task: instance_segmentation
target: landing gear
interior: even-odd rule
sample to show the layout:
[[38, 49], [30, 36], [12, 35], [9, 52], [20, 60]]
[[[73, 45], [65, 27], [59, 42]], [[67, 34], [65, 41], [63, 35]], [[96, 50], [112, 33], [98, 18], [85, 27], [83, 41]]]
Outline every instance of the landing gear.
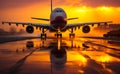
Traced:
[[46, 37], [46, 33], [42, 33], [41, 35], [41, 39], [45, 39]]
[[74, 33], [70, 33], [69, 36], [69, 38], [75, 38], [75, 34]]
[[45, 32], [47, 32], [43, 29], [45, 28], [42, 28], [41, 39], [46, 39], [47, 36]]
[[73, 27], [70, 32], [72, 33], [69, 34], [69, 38], [75, 38], [75, 33], [73, 33]]
[[62, 34], [60, 33], [61, 34], [58, 33], [54, 35], [58, 38], [62, 38]]
[[55, 35], [57, 38], [62, 38], [62, 34], [60, 30], [61, 29], [58, 29]]

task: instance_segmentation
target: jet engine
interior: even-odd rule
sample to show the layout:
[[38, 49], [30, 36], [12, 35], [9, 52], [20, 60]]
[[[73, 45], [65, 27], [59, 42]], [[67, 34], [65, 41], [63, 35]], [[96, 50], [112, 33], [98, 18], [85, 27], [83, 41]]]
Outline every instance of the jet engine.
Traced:
[[35, 32], [34, 31], [34, 30], [33, 26], [27, 26], [26, 28], [26, 32], [31, 33]]
[[82, 31], [84, 33], [89, 33], [90, 32], [90, 28], [87, 24], [86, 26], [83, 26]]

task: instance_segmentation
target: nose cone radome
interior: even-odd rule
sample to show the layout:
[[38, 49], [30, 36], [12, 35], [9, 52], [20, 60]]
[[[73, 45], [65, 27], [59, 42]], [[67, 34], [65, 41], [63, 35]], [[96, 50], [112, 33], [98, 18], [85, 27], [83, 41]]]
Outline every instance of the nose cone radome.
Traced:
[[56, 29], [60, 29], [59, 28], [61, 29], [64, 28], [67, 23], [67, 22], [64, 17], [60, 16], [57, 16], [54, 21], [50, 22], [52, 23], [54, 28]]

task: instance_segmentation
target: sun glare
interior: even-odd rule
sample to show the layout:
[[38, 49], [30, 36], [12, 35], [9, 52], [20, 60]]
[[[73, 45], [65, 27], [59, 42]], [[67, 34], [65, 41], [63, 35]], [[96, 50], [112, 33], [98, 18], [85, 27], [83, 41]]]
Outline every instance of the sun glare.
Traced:
[[83, 6], [81, 7], [76, 9], [77, 12], [81, 12], [82, 13], [87, 11], [89, 9], [85, 6]]
[[102, 6], [102, 7], [97, 8], [103, 11], [105, 10], [106, 11], [110, 11], [111, 9], [111, 7]]

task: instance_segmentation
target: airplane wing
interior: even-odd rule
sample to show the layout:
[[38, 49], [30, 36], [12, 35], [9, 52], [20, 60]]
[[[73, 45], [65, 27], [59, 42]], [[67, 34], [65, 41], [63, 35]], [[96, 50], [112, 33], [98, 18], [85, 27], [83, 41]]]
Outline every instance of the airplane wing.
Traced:
[[28, 25], [29, 26], [30, 25], [35, 27], [38, 28], [38, 27], [41, 28], [49, 29], [50, 28], [50, 24], [46, 24], [38, 23], [33, 23], [21, 22], [2, 22], [2, 24], [9, 24], [10, 25], [15, 24], [16, 26], [21, 25], [24, 27], [24, 25]]
[[50, 19], [40, 18], [31, 17], [31, 19], [42, 20], [46, 21], [50, 21]]
[[65, 29], [69, 29], [78, 27], [78, 28], [82, 26], [89, 25], [93, 25], [91, 26], [98, 25], [98, 26], [102, 24], [105, 25], [109, 24], [107, 23], [112, 23], [112, 21], [108, 21], [106, 22], [91, 22], [81, 23], [71, 24], [67, 24], [67, 27], [66, 25]]
[[75, 18], [69, 18], [66, 20], [72, 20], [79, 19], [77, 17]]

